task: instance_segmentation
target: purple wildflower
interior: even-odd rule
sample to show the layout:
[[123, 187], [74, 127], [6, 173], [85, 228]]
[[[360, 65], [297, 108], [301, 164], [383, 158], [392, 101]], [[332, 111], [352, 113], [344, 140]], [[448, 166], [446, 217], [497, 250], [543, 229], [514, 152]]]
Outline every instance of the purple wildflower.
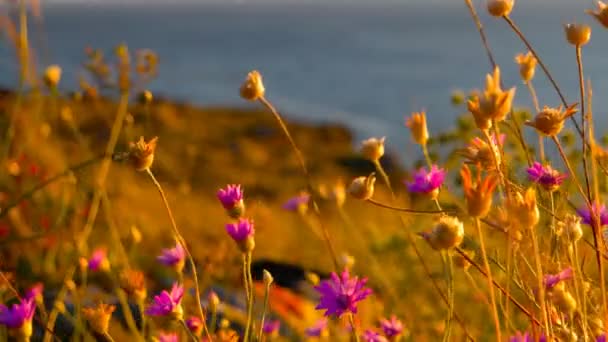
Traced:
[[203, 326], [200, 318], [196, 316], [192, 316], [185, 320], [186, 325], [190, 331], [196, 335], [199, 335], [202, 331]]
[[387, 338], [372, 330], [366, 330], [362, 336], [362, 340], [366, 342], [388, 342]]
[[156, 258], [159, 262], [167, 266], [179, 268], [179, 269], [183, 268], [185, 257], [185, 251], [182, 245], [178, 243], [176, 243], [175, 247], [167, 249], [162, 249], [161, 254]]
[[229, 211], [233, 209], [243, 201], [243, 192], [240, 185], [231, 184], [226, 186], [226, 188], [218, 190], [217, 195], [218, 198], [224, 208]]
[[601, 335], [596, 338], [596, 342], [606, 342], [607, 340], [606, 336], [607, 335], [603, 334]]
[[549, 290], [556, 286], [559, 282], [567, 280], [572, 278], [573, 276], [573, 271], [572, 267], [568, 267], [556, 274], [548, 274], [544, 275], [544, 284], [547, 290]]
[[306, 192], [301, 192], [300, 194], [294, 197], [293, 197], [283, 204], [282, 208], [286, 210], [293, 211], [305, 211], [307, 208], [308, 203], [310, 200], [310, 196], [311, 195]]
[[275, 333], [279, 330], [281, 323], [279, 320], [267, 320], [269, 321], [265, 321], [263, 326], [262, 329], [265, 335], [270, 335]]
[[33, 298], [24, 298], [18, 303], [13, 305], [9, 309], [7, 306], [0, 304], [0, 324], [4, 325], [10, 329], [17, 329], [21, 328], [25, 324], [31, 324], [35, 311], [35, 302]]
[[344, 269], [340, 277], [332, 271], [330, 279], [322, 281], [315, 288], [320, 294], [320, 299], [319, 303], [315, 308], [319, 310], [326, 309], [325, 316], [333, 315], [339, 317], [344, 313], [348, 311], [355, 313], [357, 312], [356, 304], [371, 294], [372, 290], [364, 287], [367, 282], [367, 277], [360, 280], [356, 277], [350, 277], [348, 269]]
[[178, 335], [174, 333], [165, 333], [161, 332], [158, 336], [158, 341], [161, 342], [179, 342]]
[[397, 319], [395, 315], [392, 315], [390, 319], [383, 319], [380, 321], [380, 325], [386, 337], [390, 338], [395, 337], [401, 334], [402, 333], [404, 328], [402, 322], [398, 319]]
[[232, 223], [226, 224], [225, 228], [228, 233], [236, 242], [240, 242], [245, 240], [254, 234], [255, 231], [253, 221], [248, 219], [241, 219], [236, 223]]
[[176, 283], [174, 283], [170, 291], [163, 290], [159, 295], [155, 296], [152, 303], [148, 307], [145, 311], [145, 313], [151, 316], [166, 316], [173, 313], [180, 313], [182, 309], [181, 308], [180, 303], [184, 293], [184, 290], [182, 286]]
[[553, 169], [550, 165], [544, 166], [538, 162], [534, 162], [533, 166], [526, 169], [528, 174], [529, 180], [539, 184], [544, 188], [549, 191], [553, 191], [557, 189], [563, 182], [568, 176], [564, 174], [560, 174], [557, 170]]
[[37, 300], [41, 298], [42, 298], [43, 288], [44, 290], [44, 284], [40, 282], [38, 282], [29, 288], [26, 292], [24, 296], [25, 299], [33, 299]]
[[109, 268], [109, 262], [107, 258], [107, 252], [105, 248], [99, 248], [94, 250], [91, 256], [88, 261], [88, 266], [89, 270], [93, 271], [106, 270]]
[[606, 209], [605, 205], [601, 205], [597, 202], [592, 205], [591, 211], [588, 207], [580, 208], [576, 211], [582, 219], [583, 224], [592, 225], [593, 220], [593, 216], [599, 217], [601, 226], [608, 224], [608, 212]]
[[445, 178], [446, 172], [444, 169], [439, 169], [436, 165], [432, 165], [430, 171], [427, 172], [425, 168], [419, 169], [414, 175], [412, 182], [406, 182], [407, 187], [410, 192], [427, 194], [432, 192], [439, 188], [442, 185]]
[[312, 326], [308, 328], [305, 329], [305, 335], [309, 337], [320, 337], [326, 333], [327, 329], [328, 320], [325, 318], [321, 318]]
[[[519, 331], [516, 332], [516, 333], [509, 338], [509, 342], [534, 342], [534, 336], [527, 332], [523, 333]], [[547, 340], [545, 336], [541, 334], [538, 341], [541, 342], [547, 342]]]

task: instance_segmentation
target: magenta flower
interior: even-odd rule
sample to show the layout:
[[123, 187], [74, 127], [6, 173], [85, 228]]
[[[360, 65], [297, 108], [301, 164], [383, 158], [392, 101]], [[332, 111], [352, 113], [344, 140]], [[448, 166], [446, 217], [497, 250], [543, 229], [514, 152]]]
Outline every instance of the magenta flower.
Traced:
[[603, 334], [601, 335], [596, 338], [596, 342], [606, 342], [607, 340], [606, 336], [607, 335]]
[[171, 267], [176, 267], [180, 265], [182, 268], [184, 263], [185, 257], [185, 251], [182, 245], [178, 243], [176, 243], [175, 247], [167, 249], [162, 249], [161, 254], [157, 258], [158, 261], [164, 265]]
[[13, 305], [9, 309], [7, 306], [0, 304], [0, 324], [4, 325], [10, 329], [17, 329], [21, 328], [25, 324], [31, 324], [35, 311], [36, 307], [35, 302], [33, 298], [24, 298], [18, 303]]
[[348, 269], [344, 269], [340, 277], [332, 271], [330, 279], [322, 281], [315, 288], [320, 294], [320, 300], [316, 308], [318, 310], [326, 309], [325, 316], [333, 315], [339, 317], [344, 313], [348, 311], [352, 313], [357, 313], [357, 302], [361, 301], [371, 294], [372, 290], [364, 287], [367, 282], [367, 277], [360, 280], [356, 277], [350, 277]]
[[414, 175], [412, 182], [406, 182], [407, 187], [410, 192], [428, 194], [436, 190], [443, 184], [445, 177], [446, 173], [444, 169], [439, 169], [436, 165], [432, 165], [428, 173], [425, 168], [419, 169]]
[[178, 335], [174, 333], [164, 333], [160, 332], [158, 336], [158, 341], [161, 342], [179, 342]]
[[185, 320], [186, 325], [190, 331], [196, 335], [200, 334], [202, 331], [203, 326], [200, 318], [196, 316], [192, 316]]
[[42, 296], [44, 288], [44, 284], [40, 282], [38, 282], [31, 287], [27, 290], [24, 296], [25, 299], [33, 299], [37, 300], [38, 298], [42, 298]]
[[572, 278], [573, 276], [573, 271], [572, 267], [568, 267], [556, 274], [548, 274], [544, 275], [544, 284], [547, 290], [549, 290], [556, 286], [559, 282], [567, 280]]
[[402, 333], [404, 328], [402, 322], [398, 319], [397, 319], [395, 315], [392, 315], [390, 319], [383, 319], [380, 321], [380, 325], [386, 337], [390, 338], [395, 337], [401, 334]]
[[107, 252], [105, 248], [99, 248], [94, 250], [91, 256], [88, 261], [88, 266], [89, 270], [94, 271], [105, 270], [109, 269], [109, 262], [107, 258]]
[[362, 340], [366, 342], [388, 342], [387, 338], [372, 330], [366, 330], [362, 336]]
[[263, 326], [262, 329], [264, 333], [264, 334], [269, 335], [276, 333], [279, 329], [281, 324], [279, 320], [268, 320], [270, 321], [265, 321]]
[[306, 193], [307, 192], [303, 192], [298, 195], [294, 197], [293, 197], [283, 204], [282, 208], [286, 210], [292, 211], [296, 211], [305, 210], [310, 200], [310, 194]]
[[593, 216], [599, 217], [600, 222], [599, 226], [608, 225], [608, 212], [606, 209], [605, 205], [601, 205], [597, 202], [592, 205], [591, 211], [588, 207], [580, 208], [576, 211], [582, 219], [582, 223], [592, 225], [593, 220]]
[[174, 283], [170, 291], [163, 290], [159, 295], [155, 296], [152, 303], [148, 307], [145, 311], [145, 313], [151, 316], [166, 316], [170, 314], [181, 314], [181, 307], [180, 303], [184, 293], [184, 290], [182, 286], [176, 283]]
[[236, 223], [230, 223], [225, 226], [227, 232], [236, 242], [240, 242], [245, 240], [254, 234], [255, 231], [253, 221], [248, 219], [241, 219]]
[[[522, 333], [518, 331], [515, 334], [510, 337], [509, 338], [509, 342], [533, 342], [535, 341], [533, 335], [527, 332], [523, 333]], [[541, 334], [538, 341], [541, 342], [547, 342], [547, 340], [545, 336]]]
[[538, 162], [534, 162], [533, 166], [526, 169], [528, 174], [529, 180], [539, 184], [545, 189], [549, 191], [555, 191], [563, 182], [568, 176], [564, 174], [560, 174], [557, 170], [553, 169], [550, 165], [544, 166]]
[[308, 337], [319, 337], [325, 334], [325, 333], [327, 329], [328, 320], [325, 318], [320, 318], [314, 325], [310, 327], [305, 329], [305, 335]]
[[243, 201], [243, 192], [240, 185], [231, 184], [226, 186], [226, 188], [218, 190], [217, 195], [218, 198], [224, 208], [229, 211], [233, 209]]

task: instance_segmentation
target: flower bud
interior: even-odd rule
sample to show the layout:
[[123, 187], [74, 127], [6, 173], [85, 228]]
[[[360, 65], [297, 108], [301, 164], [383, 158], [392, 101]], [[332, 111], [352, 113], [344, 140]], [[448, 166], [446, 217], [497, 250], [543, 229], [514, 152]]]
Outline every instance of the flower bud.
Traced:
[[370, 138], [362, 142], [361, 150], [361, 154], [367, 159], [373, 162], [378, 162], [380, 158], [384, 155], [385, 150], [384, 145], [385, 137], [379, 138], [381, 139], [375, 138]]
[[526, 190], [524, 194], [517, 192], [509, 196], [507, 203], [507, 211], [509, 212], [509, 216], [512, 222], [518, 224], [520, 228], [530, 229], [534, 228], [538, 223], [540, 218], [539, 211], [536, 201], [536, 191], [531, 187]]
[[44, 75], [44, 81], [47, 86], [48, 87], [52, 89], [56, 88], [61, 78], [62, 70], [58, 65], [51, 65], [46, 68]]
[[537, 60], [531, 52], [526, 53], [528, 54], [518, 54], [515, 58], [516, 63], [518, 63], [520, 68], [519, 70], [520, 76], [524, 82], [528, 82], [534, 77]]
[[268, 271], [264, 269], [263, 272], [263, 279], [264, 283], [266, 286], [270, 286], [273, 283], [274, 279], [271, 273]]
[[139, 141], [135, 143], [131, 142], [129, 146], [129, 158], [132, 163], [134, 167], [137, 171], [144, 171], [150, 168], [154, 160], [154, 154], [157, 144], [158, 137], [153, 137], [150, 141], [146, 142], [143, 137], [140, 137]]
[[215, 311], [216, 313], [220, 304], [220, 300], [218, 296], [214, 291], [210, 291], [208, 295], [207, 294], [207, 299], [210, 312], [214, 313]]
[[340, 260], [341, 263], [343, 268], [351, 270], [355, 263], [355, 257], [351, 255], [344, 253], [346, 254], [342, 254]]
[[591, 35], [591, 29], [588, 25], [582, 24], [566, 24], [564, 27], [566, 35], [566, 38], [569, 43], [578, 47], [582, 46], [588, 43], [590, 39]]
[[562, 235], [566, 238], [568, 243], [575, 243], [582, 238], [583, 232], [581, 226], [581, 217], [571, 214], [566, 214], [563, 221], [558, 222], [558, 229], [562, 230]]
[[563, 128], [565, 120], [573, 115], [578, 111], [575, 108], [576, 104], [565, 109], [564, 111], [562, 106], [557, 108], [553, 108], [546, 106], [536, 116], [533, 121], [526, 121], [525, 124], [532, 127], [536, 128], [537, 131], [543, 135], [550, 136], [555, 136], [560, 133]]
[[433, 249], [440, 250], [444, 250], [456, 247], [461, 243], [464, 237], [464, 227], [462, 222], [456, 217], [447, 215], [441, 217], [430, 233], [423, 233], [421, 234], [429, 243]]
[[509, 15], [512, 10], [514, 4], [514, 0], [488, 0], [487, 5], [488, 12], [495, 17], [501, 17]]
[[349, 194], [358, 199], [363, 200], [367, 200], [372, 198], [374, 193], [374, 185], [376, 180], [375, 173], [371, 173], [368, 177], [358, 177], [353, 180], [347, 190]]
[[316, 286], [319, 284], [320, 280], [320, 278], [316, 273], [312, 272], [306, 272], [305, 275], [306, 280], [311, 284], [311, 285]]
[[115, 306], [101, 303], [94, 308], [83, 308], [82, 313], [84, 317], [93, 331], [98, 334], [104, 335], [108, 332], [109, 324], [112, 314], [115, 310]]
[[429, 134], [426, 121], [426, 114], [423, 110], [422, 112], [416, 112], [412, 113], [411, 117], [406, 119], [406, 125], [410, 130], [414, 141], [418, 144], [422, 146], [426, 145], [429, 138]]
[[264, 97], [265, 93], [265, 89], [262, 80], [262, 75], [256, 70], [252, 70], [254, 71], [249, 72], [246, 79], [242, 85], [241, 84], [240, 93], [241, 97], [247, 100], [251, 101], [255, 101], [259, 99]]

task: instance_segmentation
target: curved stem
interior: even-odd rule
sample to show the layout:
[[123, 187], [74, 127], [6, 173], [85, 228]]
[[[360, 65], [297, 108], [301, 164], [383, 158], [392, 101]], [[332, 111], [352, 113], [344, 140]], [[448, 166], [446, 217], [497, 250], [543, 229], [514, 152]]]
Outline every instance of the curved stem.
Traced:
[[594, 202], [593, 201], [591, 194], [588, 170], [587, 163], [587, 149], [586, 120], [585, 93], [583, 70], [582, 57], [582, 50], [580, 46], [576, 46], [576, 55], [577, 65], [579, 80], [580, 98], [581, 114], [582, 136], [582, 150], [583, 172], [585, 179], [586, 192], [590, 202]]
[[202, 322], [204, 332], [209, 340], [211, 339], [206, 323], [205, 316], [202, 307], [202, 303], [197, 271], [192, 255], [184, 239], [179, 231], [171, 209], [165, 194], [160, 184], [157, 180], [152, 171], [148, 168], [146, 172], [156, 187], [161, 197], [166, 210], [168, 214], [175, 237], [182, 246], [187, 255], [192, 271], [195, 288], [197, 304], [200, 318]]
[[444, 270], [446, 278], [447, 291], [448, 301], [449, 302], [447, 315], [446, 320], [446, 326], [443, 337], [444, 342], [450, 341], [450, 339], [452, 328], [452, 323], [454, 311], [454, 302], [455, 298], [454, 289], [454, 282], [453, 275], [454, 277], [453, 262], [448, 250], [441, 252], [444, 266]]
[[540, 308], [542, 315], [543, 323], [545, 327], [544, 333], [547, 338], [551, 336], [549, 333], [549, 322], [546, 305], [545, 292], [545, 286], [543, 280], [543, 275], [541, 259], [537, 236], [535, 231], [532, 231], [534, 227], [530, 227], [530, 231], [535, 259], [536, 275], [539, 297], [540, 304]]
[[390, 205], [379, 202], [373, 199], [368, 199], [367, 202], [373, 205], [383, 208], [412, 214], [421, 215], [425, 215], [432, 214], [430, 215], [439, 214], [453, 212], [455, 212], [455, 210], [418, 210], [414, 209], [406, 208], [395, 207]]
[[349, 324], [351, 325], [351, 331], [355, 342], [360, 342], [360, 339], [358, 334], [357, 331], [354, 319], [354, 314], [350, 313], [348, 316], [349, 320]]
[[[531, 80], [530, 80], [526, 82], [525, 83], [529, 91], [531, 98], [533, 102], [534, 108], [537, 113], [540, 112], [540, 108], [539, 103], [536, 92]], [[539, 154], [540, 161], [543, 162], [545, 161], [544, 140], [544, 139], [543, 135], [539, 134], [538, 136]]]
[[485, 246], [485, 241], [480, 222], [478, 217], [474, 219], [479, 240], [482, 257], [484, 264], [485, 269], [488, 282], [492, 312], [496, 333], [497, 341], [502, 341], [501, 334], [500, 320], [499, 319], [495, 296], [494, 288], [493, 284], [494, 284], [488, 259]]
[[581, 195], [585, 200], [588, 207], [591, 208], [591, 204], [590, 200], [586, 195], [583, 189], [581, 184], [578, 179], [567, 157], [559, 140], [556, 136], [550, 136], [556, 145], [561, 156], [568, 170], [568, 171], [577, 187]]
[[492, 53], [488, 43], [487, 38], [483, 29], [483, 27], [479, 18], [471, 1], [472, 0], [464, 0], [474, 21], [477, 28], [485, 50], [493, 70], [495, 69], [497, 64]]
[[263, 307], [262, 316], [261, 315], [260, 326], [258, 336], [258, 341], [261, 342], [262, 340], [265, 320], [269, 302], [269, 296], [271, 287], [271, 283], [268, 283], [265, 288]]
[[196, 342], [200, 340], [194, 335], [194, 334], [188, 327], [184, 320], [180, 320], [180, 323], [185, 331], [186, 331], [190, 339], [191, 339]]
[[[504, 16], [503, 18], [509, 25], [516, 34], [522, 41], [526, 46], [531, 53], [533, 54], [541, 68], [549, 80], [559, 97], [564, 107], [568, 107], [568, 104], [562, 92], [557, 83], [540, 57], [521, 31], [519, 29], [515, 23], [511, 20], [509, 16]], [[582, 136], [582, 131], [579, 125], [573, 117], [571, 117], [571, 120], [575, 126], [580, 136]]]
[[245, 332], [243, 342], [250, 342], [250, 336], [252, 328], [253, 318], [253, 284], [250, 271], [251, 267], [251, 252], [247, 252], [244, 257], [244, 264], [246, 279], [245, 284], [246, 284], [248, 296], [247, 297], [247, 320]]
[[312, 177], [311, 177], [301, 150], [298, 147], [290, 133], [280, 114], [270, 102], [264, 97], [259, 98], [259, 102], [267, 108], [272, 113], [290, 144], [294, 152], [307, 181], [307, 185], [314, 211], [314, 212], [318, 219], [320, 227], [322, 231], [324, 239], [333, 262], [335, 270], [338, 271], [340, 267], [340, 263], [331, 240], [329, 232], [322, 219], [315, 196], [316, 192], [312, 184]]

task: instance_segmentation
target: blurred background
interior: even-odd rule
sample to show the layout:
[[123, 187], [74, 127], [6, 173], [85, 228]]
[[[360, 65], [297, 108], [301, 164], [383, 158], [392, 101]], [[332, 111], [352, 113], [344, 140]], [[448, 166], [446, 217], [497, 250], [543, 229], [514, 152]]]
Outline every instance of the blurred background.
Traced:
[[[308, 0], [273, 1], [265, 0], [210, 0], [138, 1], [38, 0], [40, 15], [30, 29], [40, 65], [58, 64], [63, 67], [62, 88], [74, 90], [83, 74], [84, 48], [88, 46], [108, 50], [124, 41], [131, 49], [148, 48], [158, 53], [161, 65], [159, 76], [149, 87], [155, 94], [199, 105], [245, 106], [236, 89], [249, 69], [259, 69], [265, 77], [270, 99], [289, 117], [305, 121], [342, 123], [353, 129], [357, 139], [369, 136], [387, 136], [391, 150], [402, 156], [415, 152], [403, 127], [404, 114], [427, 109], [431, 131], [446, 129], [460, 112], [450, 105], [450, 93], [459, 89], [466, 92], [483, 86], [484, 78], [490, 67], [469, 13], [463, 1], [439, 0], [312, 1]], [[511, 14], [549, 67], [571, 103], [577, 98], [577, 79], [574, 48], [565, 43], [562, 23], [590, 21], [582, 9], [594, 7], [593, 1], [555, 0], [521, 0]], [[519, 80], [514, 55], [526, 49], [503, 21], [493, 19], [484, 11], [479, 11], [493, 50], [503, 71], [505, 86], [518, 85], [517, 105], [532, 106], [527, 91]], [[608, 65], [604, 53], [608, 35], [597, 29], [590, 44], [585, 47], [583, 54], [586, 75], [593, 81], [595, 116], [601, 125], [606, 123], [601, 111], [607, 104], [608, 79], [601, 76]], [[17, 84], [18, 72], [14, 50], [6, 43], [0, 46], [0, 83], [7, 88]], [[535, 82], [541, 105], [558, 106], [558, 99], [540, 69]], [[3, 6], [2, 10], [9, 16], [15, 16], [16, 7]], [[486, 2], [475, 0], [476, 8], [484, 8]]]

